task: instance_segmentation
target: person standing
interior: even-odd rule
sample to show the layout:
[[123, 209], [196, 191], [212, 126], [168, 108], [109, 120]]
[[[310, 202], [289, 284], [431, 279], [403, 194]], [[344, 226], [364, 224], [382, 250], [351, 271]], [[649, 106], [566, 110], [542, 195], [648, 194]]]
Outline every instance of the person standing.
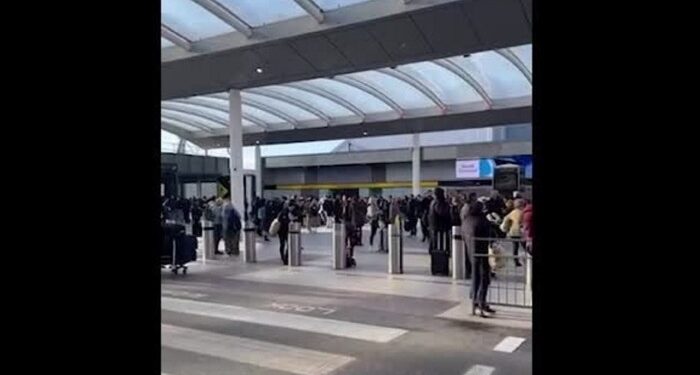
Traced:
[[425, 197], [422, 198], [419, 203], [419, 216], [420, 221], [422, 236], [422, 242], [429, 241], [430, 231], [429, 217], [431, 204], [433, 199], [429, 190]]
[[223, 231], [226, 254], [237, 256], [240, 254], [240, 233], [242, 228], [241, 217], [231, 201], [230, 196], [225, 199], [225, 203], [223, 206]]
[[476, 193], [471, 192], [468, 197], [467, 200], [460, 210], [461, 232], [465, 249], [466, 274], [466, 278], [470, 280], [472, 273], [472, 258], [469, 254], [474, 252], [474, 244], [473, 240], [476, 217], [470, 214], [470, 207], [477, 203], [476, 198], [477, 200]]
[[288, 265], [288, 250], [287, 245], [288, 243], [289, 225], [291, 221], [290, 216], [290, 212], [287, 207], [283, 207], [277, 216], [277, 219], [280, 224], [278, 231], [278, 235], [280, 244], [279, 251], [280, 251], [280, 255], [283, 265]]
[[450, 244], [449, 232], [451, 228], [451, 210], [442, 188], [439, 187], [435, 189], [435, 199], [430, 202], [427, 217], [427, 224], [429, 232], [428, 237], [430, 241], [429, 250], [439, 250], [448, 251]]
[[193, 233], [196, 237], [201, 237], [202, 233], [202, 229], [201, 218], [203, 213], [202, 210], [202, 202], [198, 199], [193, 199], [191, 206], [192, 223]]
[[370, 249], [372, 249], [375, 235], [379, 227], [379, 206], [377, 202], [377, 197], [369, 197], [369, 203], [367, 209], [367, 216], [369, 220], [371, 231], [370, 237], [369, 241]]
[[210, 201], [206, 211], [205, 216], [208, 220], [212, 222], [214, 230], [213, 229], [214, 241], [214, 251], [216, 255], [220, 255], [224, 253], [219, 250], [219, 244], [223, 237], [223, 222], [222, 209], [223, 201], [220, 197], [215, 200]]
[[526, 205], [523, 211], [523, 219], [522, 217], [523, 225], [523, 234], [525, 235], [526, 243], [526, 249], [529, 254], [532, 255], [533, 230], [532, 213], [533, 208], [531, 202], [526, 201]]
[[[474, 258], [471, 293], [472, 305], [472, 315], [476, 315], [477, 308], [480, 312], [480, 316], [485, 318], [489, 316], [485, 313], [495, 313], [495, 311], [488, 306], [487, 301], [488, 289], [490, 284], [491, 274], [491, 268], [489, 262], [488, 252], [489, 240], [474, 240]], [[470, 221], [474, 223], [474, 237], [479, 238], [489, 238], [491, 230], [491, 224], [486, 218], [483, 210], [483, 206], [479, 201], [469, 205]]]
[[521, 267], [522, 265], [517, 257], [521, 244], [524, 249], [526, 243], [518, 240], [522, 238], [522, 230], [521, 228], [522, 224], [523, 210], [525, 205], [523, 199], [516, 199], [514, 203], [514, 208], [504, 219], [500, 229], [506, 234], [508, 238], [514, 239], [513, 244], [513, 254], [516, 267]]

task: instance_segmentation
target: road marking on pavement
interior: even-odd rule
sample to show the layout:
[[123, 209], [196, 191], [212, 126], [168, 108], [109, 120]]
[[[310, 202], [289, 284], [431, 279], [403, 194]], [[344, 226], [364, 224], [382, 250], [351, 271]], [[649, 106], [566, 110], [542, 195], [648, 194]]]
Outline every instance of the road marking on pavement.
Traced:
[[351, 322], [272, 311], [248, 308], [232, 305], [227, 305], [207, 302], [161, 297], [161, 308], [176, 312], [224, 319], [311, 332], [375, 342], [386, 343], [408, 332], [407, 330]]
[[525, 340], [524, 338], [509, 336], [502, 340], [499, 344], [494, 347], [494, 351], [510, 353], [514, 352]]
[[479, 365], [474, 365], [463, 375], [488, 375], [492, 374], [495, 370], [495, 368], [494, 367]]
[[300, 348], [234, 336], [225, 335], [209, 332], [161, 324], [161, 341], [163, 346], [210, 356], [271, 369], [289, 372], [301, 375], [325, 375], [354, 360], [353, 357]]
[[208, 295], [201, 293], [196, 293], [184, 291], [168, 290], [163, 289], [161, 292], [162, 295], [166, 295], [174, 297], [187, 297], [197, 299], [203, 298], [208, 296]]

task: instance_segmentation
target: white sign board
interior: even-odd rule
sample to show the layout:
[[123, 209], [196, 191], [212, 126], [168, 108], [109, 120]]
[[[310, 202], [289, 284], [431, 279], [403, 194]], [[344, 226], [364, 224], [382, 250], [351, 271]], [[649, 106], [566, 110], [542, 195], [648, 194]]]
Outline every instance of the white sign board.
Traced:
[[479, 166], [481, 160], [477, 159], [475, 160], [456, 160], [456, 178], [467, 179], [480, 178], [480, 170]]

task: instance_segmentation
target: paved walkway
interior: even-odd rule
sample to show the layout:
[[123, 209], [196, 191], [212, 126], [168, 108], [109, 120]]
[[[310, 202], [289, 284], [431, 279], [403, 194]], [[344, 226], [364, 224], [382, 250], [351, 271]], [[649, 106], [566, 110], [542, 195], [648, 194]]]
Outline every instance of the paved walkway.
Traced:
[[294, 268], [284, 267], [279, 260], [277, 240], [257, 243], [259, 263], [247, 264], [234, 256], [190, 264], [188, 275], [176, 275], [162, 271], [162, 372], [173, 375], [212, 374], [366, 374], [531, 374], [531, 322], [529, 310], [495, 307], [498, 312], [494, 318], [484, 319], [470, 316], [466, 306], [468, 282], [430, 276], [427, 252], [417, 243], [407, 247], [406, 264], [412, 272], [401, 275], [386, 275], [386, 254], [375, 253], [364, 247], [356, 253], [358, 268], [334, 271], [330, 267], [330, 233], [304, 235], [303, 267]]

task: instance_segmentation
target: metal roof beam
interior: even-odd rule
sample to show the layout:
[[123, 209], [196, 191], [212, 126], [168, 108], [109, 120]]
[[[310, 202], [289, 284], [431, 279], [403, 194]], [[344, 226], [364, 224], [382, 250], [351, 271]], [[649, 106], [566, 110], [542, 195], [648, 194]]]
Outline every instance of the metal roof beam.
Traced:
[[346, 76], [337, 76], [332, 79], [360, 90], [376, 98], [384, 103], [388, 106], [398, 114], [400, 118], [403, 118], [405, 113], [404, 111], [396, 102], [380, 91], [369, 85], [355, 78]]
[[192, 46], [191, 41], [184, 36], [168, 26], [162, 23], [161, 24], [161, 36], [174, 44], [179, 47], [187, 51], [192, 51]]
[[398, 69], [386, 69], [382, 69], [376, 70], [378, 72], [392, 77], [400, 80], [406, 83], [414, 88], [420, 92], [427, 97], [438, 106], [443, 113], [446, 111], [447, 107], [437, 95], [429, 88], [417, 79], [413, 77]]
[[498, 49], [494, 51], [506, 59], [512, 64], [525, 76], [528, 81], [532, 84], [532, 73], [518, 56], [509, 49]]
[[464, 70], [457, 64], [447, 59], [442, 60], [435, 60], [430, 62], [440, 67], [445, 69], [461, 78], [473, 88], [482, 98], [487, 104], [489, 108], [493, 108], [493, 102], [484, 88], [480, 85], [478, 81], [472, 77], [469, 73]]
[[313, 0], [296, 0], [294, 1], [319, 23], [324, 23], [325, 17], [323, 11]]
[[223, 21], [242, 34], [249, 38], [253, 35], [252, 28], [248, 24], [229, 9], [224, 6], [215, 0], [192, 0], [212, 14]]

